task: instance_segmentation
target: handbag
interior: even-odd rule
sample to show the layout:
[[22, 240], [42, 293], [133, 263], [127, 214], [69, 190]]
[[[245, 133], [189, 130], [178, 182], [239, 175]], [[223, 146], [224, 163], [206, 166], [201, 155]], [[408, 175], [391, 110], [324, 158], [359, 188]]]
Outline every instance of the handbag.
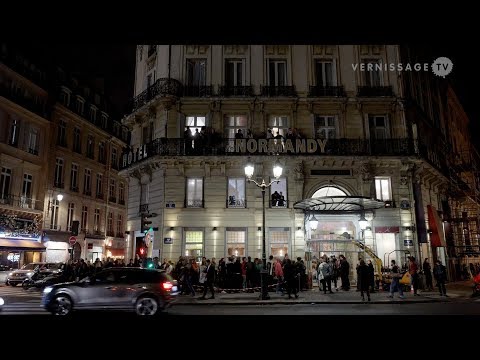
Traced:
[[400, 280], [399, 283], [405, 285], [410, 285], [411, 283], [411, 274], [408, 272], [406, 272]]

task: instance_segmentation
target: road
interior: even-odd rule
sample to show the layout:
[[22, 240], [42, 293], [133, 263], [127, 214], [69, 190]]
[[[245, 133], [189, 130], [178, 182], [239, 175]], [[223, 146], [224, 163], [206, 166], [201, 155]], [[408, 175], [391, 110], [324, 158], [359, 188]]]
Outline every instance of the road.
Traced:
[[[282, 305], [214, 305], [210, 306], [184, 305], [174, 306], [168, 310], [168, 315], [237, 315], [241, 316], [270, 315], [363, 315], [471, 315], [480, 315], [480, 298], [470, 300], [460, 299], [446, 303], [431, 303], [391, 304], [387, 303], [381, 304], [363, 304], [359, 303], [345, 304], [300, 304], [292, 305], [288, 304]], [[20, 287], [0, 286], [0, 295], [5, 301], [5, 305], [1, 315], [48, 315], [48, 313], [40, 307], [40, 301], [41, 293], [34, 290], [25, 290]]]

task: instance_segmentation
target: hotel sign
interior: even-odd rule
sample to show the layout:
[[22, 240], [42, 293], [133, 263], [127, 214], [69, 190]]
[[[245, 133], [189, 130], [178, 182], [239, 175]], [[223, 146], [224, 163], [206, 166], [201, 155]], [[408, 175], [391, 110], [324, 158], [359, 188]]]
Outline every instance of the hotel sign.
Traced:
[[235, 139], [234, 152], [243, 153], [263, 153], [267, 154], [272, 153], [288, 153], [311, 154], [319, 152], [324, 154], [327, 141], [326, 139], [289, 139], [282, 141], [275, 139]]
[[131, 164], [146, 158], [148, 157], [146, 144], [144, 144], [136, 149], [136, 151], [132, 151], [124, 152], [123, 157], [123, 168], [124, 168]]

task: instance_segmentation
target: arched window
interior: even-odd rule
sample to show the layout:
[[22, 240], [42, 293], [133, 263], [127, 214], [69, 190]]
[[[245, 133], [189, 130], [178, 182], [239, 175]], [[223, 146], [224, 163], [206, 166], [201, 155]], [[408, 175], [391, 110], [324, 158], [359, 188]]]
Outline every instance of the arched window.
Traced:
[[312, 196], [312, 198], [330, 196], [348, 196], [345, 192], [337, 187], [331, 186], [326, 186], [317, 190]]

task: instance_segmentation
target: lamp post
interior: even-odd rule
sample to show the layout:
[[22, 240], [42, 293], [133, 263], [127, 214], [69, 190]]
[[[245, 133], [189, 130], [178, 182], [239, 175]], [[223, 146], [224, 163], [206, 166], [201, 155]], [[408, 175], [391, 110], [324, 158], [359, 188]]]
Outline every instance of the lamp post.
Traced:
[[266, 188], [270, 187], [274, 182], [278, 183], [279, 179], [282, 174], [283, 169], [278, 163], [274, 163], [273, 172], [275, 180], [273, 180], [267, 184], [263, 178], [261, 184], [252, 179], [254, 171], [254, 165], [249, 161], [245, 167], [245, 173], [248, 182], [253, 182], [256, 186], [260, 188], [262, 192], [262, 260], [263, 266], [262, 270], [260, 274], [261, 284], [261, 299], [266, 300], [270, 299], [268, 292], [268, 287], [266, 277], [267, 273], [266, 264], [266, 230], [265, 226], [266, 222], [265, 215], [265, 194]]

